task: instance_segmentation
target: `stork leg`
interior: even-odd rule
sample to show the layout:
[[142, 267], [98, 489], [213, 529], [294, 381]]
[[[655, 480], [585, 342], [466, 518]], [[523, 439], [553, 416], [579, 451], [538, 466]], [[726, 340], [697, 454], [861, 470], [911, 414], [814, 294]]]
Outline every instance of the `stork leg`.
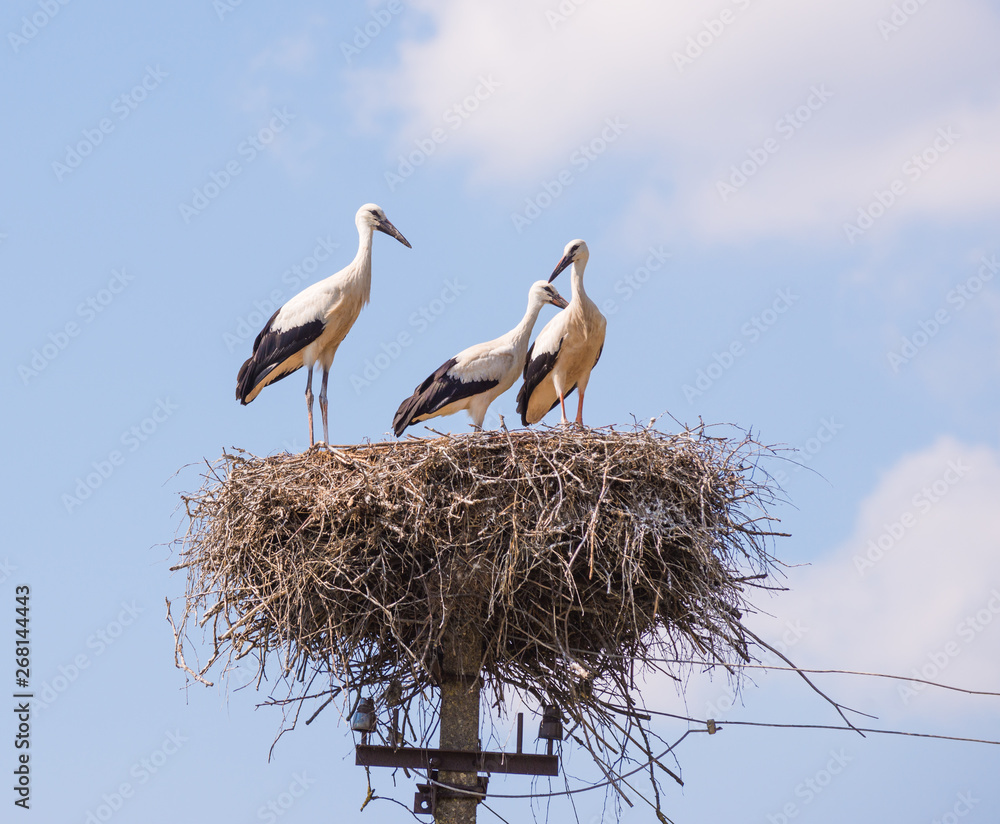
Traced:
[[311, 384], [313, 372], [312, 366], [307, 367], [307, 381], [305, 395], [307, 407], [309, 430], [310, 448], [314, 443], [313, 412], [313, 404], [314, 396], [311, 389]]
[[486, 411], [484, 408], [481, 413], [478, 411], [473, 411], [470, 407], [469, 412], [472, 419], [471, 424], [475, 432], [481, 432], [483, 429], [483, 425]]
[[576, 424], [582, 427], [583, 425], [582, 411], [584, 399], [584, 391], [583, 387], [578, 387], [578, 392], [579, 396], [578, 401], [578, 407], [576, 419]]
[[319, 401], [321, 410], [323, 426], [324, 443], [329, 444], [328, 425], [328, 411], [327, 388], [329, 373], [329, 368], [324, 366]]
[[561, 423], [566, 425], [569, 421], [566, 415], [565, 402], [565, 398], [562, 392], [560, 390], [559, 396], [560, 400], [561, 416]]

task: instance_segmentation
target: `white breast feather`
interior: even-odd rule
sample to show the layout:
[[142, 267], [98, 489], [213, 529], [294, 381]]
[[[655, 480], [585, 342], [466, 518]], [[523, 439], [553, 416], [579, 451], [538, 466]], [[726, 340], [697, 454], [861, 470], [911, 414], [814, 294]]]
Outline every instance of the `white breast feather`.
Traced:
[[566, 326], [569, 319], [568, 309], [563, 309], [545, 325], [533, 344], [532, 359], [536, 358], [542, 354], [556, 352], [566, 332]]
[[276, 331], [283, 331], [303, 325], [316, 320], [324, 320], [327, 313], [342, 297], [342, 290], [338, 284], [332, 284], [322, 281], [307, 288], [287, 302], [281, 309], [275, 319], [273, 327]]
[[[464, 382], [487, 380], [498, 380], [503, 381], [516, 367], [513, 355], [509, 348], [497, 349], [489, 348], [490, 344], [480, 344], [464, 350], [456, 356], [457, 363], [449, 370], [451, 374]], [[511, 385], [516, 375], [516, 371], [511, 379]]]

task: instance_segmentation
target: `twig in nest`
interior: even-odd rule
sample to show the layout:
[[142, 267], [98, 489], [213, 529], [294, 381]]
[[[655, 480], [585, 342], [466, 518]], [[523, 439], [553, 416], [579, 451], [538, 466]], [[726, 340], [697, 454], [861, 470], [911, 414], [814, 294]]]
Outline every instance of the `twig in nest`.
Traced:
[[[421, 744], [433, 733], [441, 645], [457, 627], [474, 626], [482, 639], [481, 681], [501, 705], [508, 690], [539, 703], [554, 703], [583, 726], [585, 744], [616, 790], [621, 790], [603, 756], [620, 765], [636, 749], [649, 761], [649, 739], [628, 729], [648, 722], [632, 713], [626, 725], [617, 723], [614, 707], [634, 707], [638, 679], [654, 670], [681, 679], [680, 659], [729, 668], [732, 678], [763, 644], [740, 620], [751, 608], [748, 591], [772, 588], [776, 564], [767, 548], [778, 533], [768, 512], [778, 495], [757, 462], [771, 451], [748, 436], [732, 439], [709, 435], [703, 427], [671, 435], [641, 427], [629, 432], [558, 427], [324, 449], [264, 458], [229, 452], [208, 469], [203, 489], [183, 498], [190, 521], [178, 567], [188, 570], [185, 611], [174, 631], [176, 664], [200, 682], [213, 663], [253, 655], [260, 664], [277, 654], [288, 705], [305, 700], [311, 680], [320, 676], [338, 687], [342, 712], [363, 692], [378, 698], [394, 683], [393, 698], [375, 702], [386, 727], [395, 707]], [[212, 650], [208, 665], [196, 672], [185, 664], [186, 629], [204, 619]]]

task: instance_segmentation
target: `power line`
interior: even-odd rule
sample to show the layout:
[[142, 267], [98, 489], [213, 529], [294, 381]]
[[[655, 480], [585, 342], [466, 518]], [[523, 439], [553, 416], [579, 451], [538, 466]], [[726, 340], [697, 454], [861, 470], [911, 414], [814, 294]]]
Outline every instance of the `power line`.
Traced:
[[[691, 733], [708, 732], [707, 728], [702, 730], [688, 730], [673, 744], [657, 756], [644, 762], [631, 771], [621, 774], [614, 780], [608, 780], [584, 787], [548, 793], [506, 794], [489, 793], [490, 798], [520, 799], [541, 798], [548, 798], [572, 795], [611, 785], [617, 781], [631, 776], [645, 769], [669, 753], [683, 741]], [[432, 779], [428, 779], [432, 784], [444, 788], [473, 795], [479, 795], [476, 792], [442, 783]]]
[[[616, 782], [629, 777], [645, 769], [671, 752], [691, 733], [709, 733], [707, 721], [686, 716], [636, 707], [636, 712], [640, 712], [705, 725], [705, 729], [689, 729], [673, 744], [654, 758], [650, 758], [628, 772], [620, 774], [614, 779], [578, 788], [546, 793], [506, 794], [489, 793], [490, 798], [516, 799], [549, 798], [573, 795], [609, 786]], [[834, 730], [838, 731], [907, 736], [931, 739], [983, 744], [1000, 746], [1000, 741], [925, 733], [869, 728], [856, 728], [847, 726], [808, 724], [787, 724], [751, 721], [728, 721], [724, 722], [714, 722], [716, 731], [721, 730], [725, 725], [785, 729]], [[465, 792], [471, 795], [479, 795], [474, 791], [465, 790], [428, 778], [429, 782], [443, 788], [458, 792]]]
[[[727, 664], [725, 666], [741, 669], [754, 669], [813, 674], [835, 674], [881, 678], [922, 684], [946, 690], [960, 692], [965, 694], [995, 697], [1000, 697], [1000, 692], [981, 690], [975, 690], [928, 680], [916, 677], [874, 672], [846, 670], [842, 669], [818, 669], [789, 666], [736, 662]], [[670, 659], [667, 663], [690, 665], [704, 664], [704, 661], [677, 659]]]

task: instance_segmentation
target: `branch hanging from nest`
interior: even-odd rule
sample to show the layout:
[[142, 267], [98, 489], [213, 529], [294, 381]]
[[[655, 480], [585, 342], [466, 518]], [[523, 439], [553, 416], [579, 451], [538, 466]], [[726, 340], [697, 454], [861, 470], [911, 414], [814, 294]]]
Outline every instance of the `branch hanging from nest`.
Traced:
[[[636, 679], [654, 669], [680, 679], [684, 671], [675, 661], [690, 660], [712, 667], [752, 661], [761, 642], [741, 623], [752, 589], [772, 589], [776, 562], [769, 552], [776, 492], [758, 461], [772, 451], [745, 435], [735, 439], [712, 436], [702, 427], [670, 436], [646, 427], [627, 432], [562, 427], [373, 444], [262, 458], [230, 452], [210, 468], [200, 492], [184, 497], [189, 523], [177, 569], [188, 569], [185, 609], [175, 630], [177, 664], [201, 681], [212, 663], [253, 656], [260, 665], [277, 653], [291, 702], [304, 700], [304, 668], [328, 678], [331, 691], [342, 689], [343, 713], [360, 690], [373, 693], [384, 721], [401, 709], [401, 729], [425, 739], [433, 723], [412, 723], [432, 710], [441, 645], [455, 627], [474, 626], [482, 639], [481, 678], [500, 706], [508, 693], [559, 706], [569, 717], [620, 753], [638, 748], [648, 760], [648, 739], [629, 734], [608, 706], [635, 707]], [[183, 662], [188, 629], [209, 619], [210, 665], [195, 673]], [[602, 744], [591, 754], [606, 765]]]

